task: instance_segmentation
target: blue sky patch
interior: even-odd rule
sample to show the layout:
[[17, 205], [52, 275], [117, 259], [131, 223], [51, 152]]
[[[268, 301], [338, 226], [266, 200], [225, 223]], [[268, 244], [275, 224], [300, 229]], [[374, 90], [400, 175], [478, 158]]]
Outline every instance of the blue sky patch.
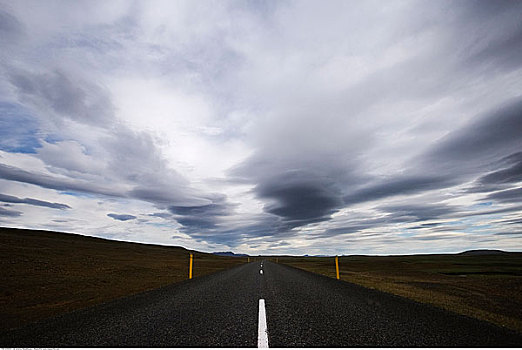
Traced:
[[38, 123], [36, 119], [28, 114], [21, 106], [14, 104], [0, 102], [0, 150], [1, 150], [13, 153], [37, 153], [36, 151], [41, 145], [38, 139]]
[[84, 192], [68, 191], [59, 191], [60, 194], [64, 195], [68, 195], [76, 197], [85, 198], [89, 198], [96, 199], [100, 197], [97, 195]]

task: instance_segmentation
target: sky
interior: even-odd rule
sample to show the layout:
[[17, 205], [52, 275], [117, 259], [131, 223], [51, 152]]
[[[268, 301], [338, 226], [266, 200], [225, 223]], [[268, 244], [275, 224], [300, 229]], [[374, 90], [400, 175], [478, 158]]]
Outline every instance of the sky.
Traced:
[[373, 254], [453, 253], [473, 249], [522, 250], [522, 20], [522, 1], [282, 1], [19, 1], [0, 1], [0, 226], [61, 231], [118, 240], [180, 246], [207, 252], [220, 251], [253, 254]]

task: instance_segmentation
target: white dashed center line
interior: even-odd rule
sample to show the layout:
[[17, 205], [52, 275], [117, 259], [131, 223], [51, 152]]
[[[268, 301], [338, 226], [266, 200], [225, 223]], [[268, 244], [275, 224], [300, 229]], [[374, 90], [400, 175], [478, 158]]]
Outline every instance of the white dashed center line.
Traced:
[[268, 337], [265, 306], [265, 300], [260, 298], [259, 303], [259, 307], [258, 330], [258, 348], [269, 348], [268, 343]]

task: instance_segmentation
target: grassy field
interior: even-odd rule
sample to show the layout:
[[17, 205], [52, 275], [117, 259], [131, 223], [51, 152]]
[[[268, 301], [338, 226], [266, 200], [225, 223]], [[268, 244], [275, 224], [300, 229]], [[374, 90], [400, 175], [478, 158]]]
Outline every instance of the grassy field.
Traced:
[[[117, 298], [156, 288], [187, 279], [188, 273], [189, 251], [183, 248], [120, 242], [71, 234], [39, 231], [0, 228], [0, 268], [2, 272], [0, 279], [0, 331], [18, 327], [47, 317], [108, 301]], [[223, 257], [204, 253], [194, 252], [194, 278], [247, 262], [247, 258]]]
[[[367, 287], [376, 289], [409, 298], [424, 303], [428, 303], [461, 314], [477, 318], [522, 332], [522, 253], [506, 253], [493, 255], [417, 255], [384, 257], [370, 256], [348, 256], [339, 258], [341, 279]], [[278, 262], [334, 278], [336, 277], [334, 258], [304, 257], [278, 257]]]
[[[120, 242], [69, 234], [39, 231], [0, 228], [0, 331], [18, 327], [40, 319], [181, 281], [188, 278], [189, 251], [183, 248]], [[492, 255], [420, 255], [380, 257], [370, 256], [348, 256], [339, 258], [341, 279], [437, 306], [451, 311], [481, 319], [522, 332], [522, 252]], [[248, 258], [226, 257], [194, 252], [194, 278], [245, 263]], [[306, 257], [277, 257], [278, 262], [335, 278], [335, 264], [333, 258]], [[266, 259], [277, 260], [272, 257]]]

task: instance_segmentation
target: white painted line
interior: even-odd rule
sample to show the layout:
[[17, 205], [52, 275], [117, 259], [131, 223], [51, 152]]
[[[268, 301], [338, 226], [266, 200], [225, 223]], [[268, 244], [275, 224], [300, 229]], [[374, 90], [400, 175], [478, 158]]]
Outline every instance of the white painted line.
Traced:
[[260, 298], [259, 303], [259, 307], [258, 330], [258, 348], [269, 348], [268, 343], [268, 336], [266, 318], [265, 304], [265, 300]]
[[263, 270], [260, 270], [260, 274], [262, 275], [263, 274]]

